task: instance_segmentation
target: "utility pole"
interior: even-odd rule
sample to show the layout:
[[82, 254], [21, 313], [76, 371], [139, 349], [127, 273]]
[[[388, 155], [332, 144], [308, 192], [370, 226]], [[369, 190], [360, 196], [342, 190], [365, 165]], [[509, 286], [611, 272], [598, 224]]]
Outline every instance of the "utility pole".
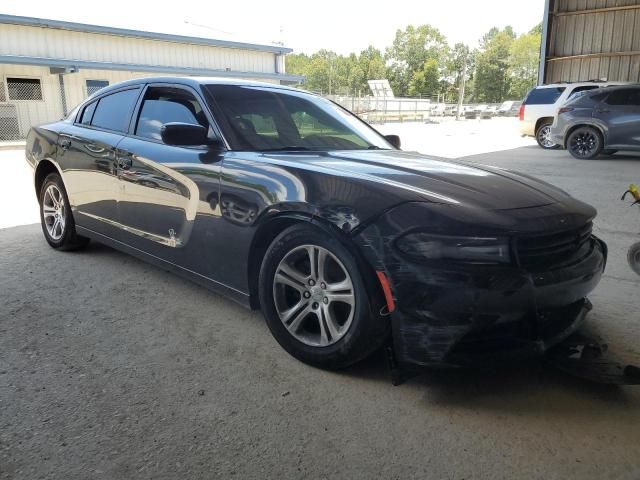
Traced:
[[456, 120], [460, 120], [460, 116], [463, 102], [464, 98], [465, 86], [466, 79], [467, 59], [467, 55], [465, 52], [464, 60], [462, 76], [459, 91], [458, 109], [457, 110]]

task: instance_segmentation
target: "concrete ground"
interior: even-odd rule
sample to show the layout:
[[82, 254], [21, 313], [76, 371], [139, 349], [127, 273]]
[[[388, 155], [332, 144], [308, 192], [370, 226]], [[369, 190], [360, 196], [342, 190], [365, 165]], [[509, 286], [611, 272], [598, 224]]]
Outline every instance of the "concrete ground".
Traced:
[[[593, 385], [537, 365], [512, 365], [510, 369], [481, 372], [427, 372], [400, 387], [392, 387], [380, 353], [350, 370], [334, 374], [309, 367], [288, 356], [272, 338], [261, 316], [166, 272], [96, 243], [79, 253], [55, 252], [45, 244], [38, 224], [0, 228], [0, 479], [326, 478], [549, 479], [640, 479], [640, 387], [606, 387]], [[591, 298], [595, 306], [587, 324], [608, 339], [611, 351], [640, 362], [640, 279], [626, 266], [625, 249], [640, 238], [640, 210], [618, 200], [629, 182], [640, 181], [640, 157], [622, 155], [590, 161], [576, 161], [562, 151], [544, 152], [532, 145], [464, 158], [471, 161], [518, 169], [552, 182], [598, 207], [597, 231], [611, 248], [607, 274]], [[0, 152], [0, 161], [9, 192], [31, 192], [28, 175], [21, 177], [22, 154]], [[18, 205], [4, 189], [0, 193], [0, 219], [19, 209], [26, 224], [33, 220], [33, 204]], [[410, 126], [415, 138], [433, 139], [432, 126]], [[462, 135], [453, 144], [471, 141]]]

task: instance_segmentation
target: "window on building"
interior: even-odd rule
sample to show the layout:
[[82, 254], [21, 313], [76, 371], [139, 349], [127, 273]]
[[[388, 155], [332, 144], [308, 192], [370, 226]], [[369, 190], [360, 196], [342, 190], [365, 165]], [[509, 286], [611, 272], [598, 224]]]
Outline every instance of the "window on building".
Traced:
[[41, 82], [39, 79], [27, 78], [15, 78], [7, 77], [7, 84], [8, 96], [10, 100], [43, 100]]
[[139, 94], [139, 89], [131, 89], [104, 96], [99, 100], [90, 125], [100, 128], [122, 132], [126, 132], [128, 128], [131, 112]]
[[189, 123], [209, 127], [207, 119], [198, 101], [192, 94], [185, 90], [176, 88], [152, 87], [147, 90], [140, 112], [136, 128], [136, 135], [157, 140], [161, 140], [161, 128], [163, 124], [174, 122]]
[[103, 88], [109, 86], [109, 82], [105, 80], [93, 80], [87, 79], [86, 84], [87, 96], [90, 96]]

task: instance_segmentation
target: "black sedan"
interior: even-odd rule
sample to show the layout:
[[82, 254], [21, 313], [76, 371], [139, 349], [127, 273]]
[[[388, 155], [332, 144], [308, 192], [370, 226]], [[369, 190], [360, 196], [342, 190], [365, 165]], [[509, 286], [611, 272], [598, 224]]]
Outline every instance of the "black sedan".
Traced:
[[551, 129], [551, 137], [554, 142], [565, 147], [573, 157], [580, 159], [592, 159], [602, 153], [610, 155], [615, 153], [619, 150], [631, 150], [640, 151], [640, 85], [626, 85], [613, 87], [605, 87], [594, 90], [585, 91], [559, 109], [557, 117]]
[[25, 155], [32, 166], [45, 239], [54, 249], [81, 249], [91, 238], [183, 275], [249, 307], [261, 309], [275, 338], [287, 351], [302, 361], [326, 368], [342, 368], [367, 356], [389, 339], [399, 363], [427, 365], [460, 364], [497, 353], [542, 352], [571, 333], [589, 310], [588, 295], [599, 282], [606, 262], [606, 245], [590, 233], [596, 210], [555, 187], [530, 177], [496, 168], [435, 159], [399, 150], [399, 138], [383, 136], [335, 103], [299, 90], [273, 85], [202, 78], [148, 78], [112, 85], [86, 100], [65, 119], [30, 130]]

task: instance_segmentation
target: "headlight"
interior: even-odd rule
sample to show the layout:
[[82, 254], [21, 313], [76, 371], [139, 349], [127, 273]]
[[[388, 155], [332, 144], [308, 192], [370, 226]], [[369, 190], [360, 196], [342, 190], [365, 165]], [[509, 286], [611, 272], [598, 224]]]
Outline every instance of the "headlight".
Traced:
[[397, 248], [407, 255], [424, 260], [452, 260], [482, 263], [508, 263], [510, 259], [509, 239], [502, 237], [464, 237], [437, 235], [427, 233], [417, 232], [402, 236], [396, 242]]

